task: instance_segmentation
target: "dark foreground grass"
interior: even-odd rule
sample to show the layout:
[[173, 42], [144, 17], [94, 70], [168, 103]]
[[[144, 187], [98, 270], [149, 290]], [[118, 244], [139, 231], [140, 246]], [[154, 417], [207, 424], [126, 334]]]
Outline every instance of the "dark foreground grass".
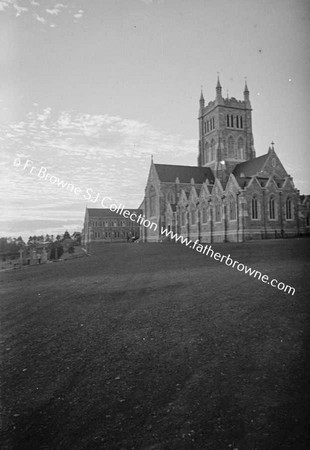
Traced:
[[310, 280], [309, 239], [256, 242], [241, 244], [213, 244], [215, 249], [296, 288], [296, 294], [291, 296], [181, 245], [139, 244], [107, 245], [93, 253], [92, 257], [3, 273], [1, 284], [2, 426], [2, 449], [176, 449], [238, 450], [299, 449], [309, 448], [307, 429], [309, 397], [309, 304]]

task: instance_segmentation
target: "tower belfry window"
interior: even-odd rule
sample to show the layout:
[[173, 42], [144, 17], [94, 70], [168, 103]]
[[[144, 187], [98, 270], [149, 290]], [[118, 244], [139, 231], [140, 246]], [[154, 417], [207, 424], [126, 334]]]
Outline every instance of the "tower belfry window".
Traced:
[[244, 142], [241, 136], [238, 140], [238, 153], [237, 158], [242, 159], [244, 159], [245, 155], [244, 157]]
[[240, 118], [240, 128], [243, 128], [243, 119], [241, 115]]
[[234, 158], [234, 144], [233, 137], [231, 136], [229, 136], [228, 141], [228, 158]]
[[239, 116], [236, 116], [236, 127], [239, 128]]
[[230, 125], [229, 115], [227, 113], [227, 118], [226, 116], [227, 122], [227, 127], [231, 126]]
[[215, 160], [215, 143], [214, 139], [212, 139], [211, 144], [211, 161]]
[[206, 163], [209, 162], [210, 158], [209, 151], [209, 144], [207, 141], [205, 144], [205, 161]]
[[230, 126], [233, 127], [234, 126], [233, 115], [230, 116], [231, 121]]

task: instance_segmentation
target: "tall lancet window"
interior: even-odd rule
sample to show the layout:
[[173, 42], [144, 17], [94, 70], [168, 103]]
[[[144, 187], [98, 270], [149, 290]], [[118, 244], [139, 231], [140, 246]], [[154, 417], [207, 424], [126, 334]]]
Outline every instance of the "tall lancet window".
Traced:
[[286, 219], [291, 220], [292, 218], [292, 203], [290, 198], [288, 197], [286, 200]]
[[221, 204], [219, 199], [218, 198], [215, 202], [215, 220], [216, 222], [220, 222], [222, 221], [221, 210]]
[[276, 219], [275, 218], [275, 199], [272, 195], [269, 200], [269, 218], [272, 220]]
[[215, 160], [215, 141], [216, 140], [212, 139], [211, 144], [211, 161]]
[[156, 206], [156, 191], [154, 187], [152, 186], [150, 189], [149, 197], [150, 199], [150, 216], [156, 216], [157, 209]]
[[207, 141], [205, 144], [205, 163], [208, 163], [210, 160], [210, 156], [209, 152], [210, 154], [209, 144]]
[[229, 199], [229, 212], [230, 220], [236, 220], [236, 203], [234, 197], [231, 195]]
[[231, 136], [229, 136], [228, 141], [228, 158], [234, 158], [234, 144], [233, 137]]
[[252, 219], [258, 219], [258, 201], [256, 197], [255, 196], [252, 198], [251, 205], [251, 209], [252, 211], [251, 210]]
[[244, 142], [242, 137], [241, 136], [238, 140], [238, 158], [240, 159], [244, 159]]

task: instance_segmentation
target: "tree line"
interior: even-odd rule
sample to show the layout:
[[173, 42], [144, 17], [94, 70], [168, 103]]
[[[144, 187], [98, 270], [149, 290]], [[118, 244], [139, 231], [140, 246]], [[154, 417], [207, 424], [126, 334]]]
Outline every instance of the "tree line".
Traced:
[[74, 245], [81, 245], [81, 233], [75, 231], [72, 235], [66, 230], [63, 236], [58, 234], [57, 236], [46, 234], [29, 236], [29, 237], [26, 243], [21, 236], [17, 237], [0, 237], [0, 252], [2, 259], [19, 257], [20, 250], [28, 251], [42, 247], [50, 251], [50, 259], [60, 258], [65, 248], [70, 253], [74, 253]]

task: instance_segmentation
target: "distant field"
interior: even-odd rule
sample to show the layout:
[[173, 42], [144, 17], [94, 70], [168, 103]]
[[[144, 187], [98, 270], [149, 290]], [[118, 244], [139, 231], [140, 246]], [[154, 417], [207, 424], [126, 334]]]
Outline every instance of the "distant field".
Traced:
[[296, 239], [231, 244], [213, 244], [214, 249], [297, 289], [293, 297], [179, 244], [109, 244], [99, 248], [88, 257], [1, 273], [2, 439], [1, 449], [107, 449], [182, 450], [190, 449], [213, 450], [231, 449], [246, 450], [303, 449], [310, 448], [310, 440], [307, 431], [310, 393], [309, 370], [310, 239]]

